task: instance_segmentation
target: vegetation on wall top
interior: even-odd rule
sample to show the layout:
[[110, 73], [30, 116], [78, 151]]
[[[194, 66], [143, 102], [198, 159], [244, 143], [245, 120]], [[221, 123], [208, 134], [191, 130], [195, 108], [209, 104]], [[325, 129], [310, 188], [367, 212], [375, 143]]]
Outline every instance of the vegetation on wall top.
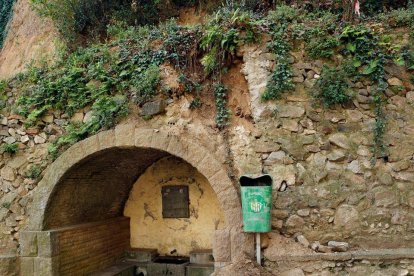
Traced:
[[[32, 0], [37, 7], [44, 7], [43, 14], [56, 19], [63, 34], [65, 30], [75, 36], [79, 33], [105, 32], [104, 36], [97, 35], [88, 46], [72, 49], [65, 54], [64, 58], [51, 67], [46, 66], [39, 68], [31, 67], [12, 81], [13, 85], [19, 88], [20, 95], [14, 107], [15, 111], [27, 118], [26, 123], [34, 125], [45, 112], [54, 109], [61, 110], [70, 117], [79, 109], [89, 108], [92, 115], [87, 122], [67, 125], [66, 134], [55, 141], [50, 150], [55, 156], [62, 149], [102, 129], [113, 127], [118, 119], [127, 114], [129, 105], [134, 104], [141, 106], [162, 94], [169, 97], [173, 92], [161, 84], [160, 65], [167, 64], [174, 66], [180, 75], [178, 80], [184, 93], [195, 93], [191, 108], [202, 106], [202, 92], [208, 90], [215, 96], [217, 127], [223, 128], [227, 125], [230, 114], [227, 105], [227, 89], [222, 83], [221, 77], [234, 62], [238, 48], [245, 44], [262, 42], [264, 35], [271, 34], [267, 47], [274, 55], [276, 60], [273, 72], [263, 96], [263, 100], [273, 100], [294, 89], [291, 50], [293, 46], [303, 44], [309, 60], [319, 59], [330, 65], [323, 69], [314, 89], [315, 98], [328, 108], [348, 103], [353, 95], [349, 80], [357, 81], [370, 80], [375, 90], [374, 107], [376, 116], [374, 153], [379, 156], [384, 154], [385, 115], [382, 108], [383, 94], [387, 87], [383, 68], [388, 62], [403, 65], [409, 70], [414, 70], [414, 53], [412, 43], [398, 44], [395, 34], [378, 25], [391, 28], [411, 27], [414, 23], [414, 9], [411, 5], [404, 9], [378, 14], [368, 19], [362, 17], [355, 21], [344, 22], [344, 6], [316, 6], [298, 2], [296, 6], [279, 5], [272, 9], [270, 5], [256, 5], [252, 2], [241, 5], [230, 1], [212, 14], [205, 25], [180, 26], [172, 19], [158, 25], [144, 24], [152, 21], [136, 14], [150, 8], [159, 9], [162, 1], [137, 2], [138, 7], [131, 7], [131, 2], [104, 3], [99, 9], [92, 0], [87, 7], [82, 0]], [[58, 9], [62, 4], [72, 7], [81, 7], [67, 12], [64, 24], [60, 26]], [[173, 1], [171, 5], [182, 6], [197, 4], [192, 2]], [[119, 16], [124, 11], [131, 16]], [[393, 6], [384, 2], [384, 8]], [[80, 25], [78, 19], [86, 16]]]

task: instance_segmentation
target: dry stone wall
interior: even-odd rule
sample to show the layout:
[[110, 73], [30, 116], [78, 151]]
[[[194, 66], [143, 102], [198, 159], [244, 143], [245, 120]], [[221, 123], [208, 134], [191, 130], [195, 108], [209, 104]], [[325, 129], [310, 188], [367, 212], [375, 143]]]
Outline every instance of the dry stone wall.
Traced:
[[295, 91], [286, 93], [281, 99], [268, 105], [257, 99], [257, 95], [263, 93], [266, 85], [257, 85], [257, 79], [262, 79], [261, 83], [266, 83], [266, 76], [256, 67], [265, 63], [261, 68], [268, 67], [264, 61], [270, 55], [263, 48], [245, 51], [245, 66], [243, 72], [249, 82], [252, 99], [252, 109], [256, 111], [255, 122], [262, 135], [250, 141], [262, 161], [262, 171], [271, 174], [274, 179], [273, 187], [274, 191], [272, 226], [274, 230], [317, 252], [345, 251], [355, 249], [414, 247], [414, 223], [413, 204], [414, 168], [413, 164], [414, 144], [412, 137], [412, 130], [414, 126], [413, 85], [405, 80], [406, 73], [401, 67], [391, 66], [385, 68], [389, 86], [385, 108], [387, 126], [385, 138], [388, 153], [385, 158], [373, 159], [373, 131], [375, 120], [372, 104], [373, 83], [367, 82], [350, 83], [356, 94], [353, 103], [345, 108], [326, 109], [317, 104], [312, 97], [312, 89], [322, 70], [322, 61], [307, 62], [301, 50], [292, 54], [294, 74]]

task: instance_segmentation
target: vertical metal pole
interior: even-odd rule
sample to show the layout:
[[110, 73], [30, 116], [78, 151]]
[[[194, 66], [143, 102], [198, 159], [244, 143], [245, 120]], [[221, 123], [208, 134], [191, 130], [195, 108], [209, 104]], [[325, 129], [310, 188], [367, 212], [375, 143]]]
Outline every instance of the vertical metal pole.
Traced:
[[256, 233], [256, 252], [257, 262], [260, 266], [261, 264], [261, 246], [260, 237], [260, 233]]

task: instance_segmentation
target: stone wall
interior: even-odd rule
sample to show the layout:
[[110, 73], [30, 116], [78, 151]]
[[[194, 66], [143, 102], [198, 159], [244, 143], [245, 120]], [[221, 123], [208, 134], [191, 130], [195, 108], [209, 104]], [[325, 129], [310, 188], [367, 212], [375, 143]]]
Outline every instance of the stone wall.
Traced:
[[[215, 230], [224, 228], [224, 217], [215, 193], [205, 177], [189, 164], [177, 158], [170, 156], [158, 161], [148, 168], [139, 178], [134, 185], [125, 206], [124, 215], [131, 218], [131, 248], [155, 248], [162, 255], [168, 255], [175, 251], [178, 256], [189, 256], [190, 251], [205, 249], [211, 249]], [[187, 185], [189, 190], [189, 209], [190, 213], [188, 218], [163, 218], [161, 187], [169, 185]]]
[[[384, 106], [387, 127], [385, 137], [388, 152], [385, 158], [378, 159], [372, 158], [374, 117], [372, 102], [373, 84], [369, 81], [350, 84], [356, 94], [353, 103], [343, 108], [323, 108], [312, 96], [312, 89], [321, 72], [323, 61], [306, 61], [303, 49], [297, 48], [292, 56], [296, 87], [295, 91], [285, 93], [280, 100], [269, 103], [263, 103], [257, 95], [263, 94], [272, 66], [272, 57], [262, 47], [251, 47], [243, 50], [245, 63], [243, 71], [248, 81], [254, 118], [261, 135], [252, 133], [244, 135], [244, 147], [236, 147], [241, 131], [234, 132], [233, 146], [236, 150], [235, 156], [242, 156], [245, 152], [254, 150], [255, 154], [249, 154], [250, 163], [261, 163], [260, 169], [251, 172], [256, 173], [261, 170], [272, 175], [274, 179], [273, 189], [274, 193], [272, 224], [273, 229], [285, 236], [300, 240], [304, 245], [318, 252], [330, 252], [336, 248], [327, 245], [329, 241], [349, 242], [349, 249], [414, 247], [414, 195], [412, 191], [414, 183], [414, 142], [412, 137], [414, 126], [414, 87], [408, 80], [409, 75], [399, 66], [386, 66], [386, 73], [390, 89], [386, 90], [387, 100]], [[237, 164], [242, 174], [250, 171]]]

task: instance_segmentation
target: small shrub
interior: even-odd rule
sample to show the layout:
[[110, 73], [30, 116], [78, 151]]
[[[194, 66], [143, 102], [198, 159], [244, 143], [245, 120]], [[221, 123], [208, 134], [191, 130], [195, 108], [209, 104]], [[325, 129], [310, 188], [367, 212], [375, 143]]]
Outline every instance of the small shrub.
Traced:
[[273, 28], [272, 33], [272, 41], [267, 45], [270, 51], [275, 54], [277, 63], [273, 72], [270, 80], [267, 85], [266, 89], [262, 97], [265, 100], [271, 100], [278, 99], [284, 91], [294, 90], [294, 85], [292, 81], [293, 73], [290, 65], [288, 59], [291, 46], [286, 37], [286, 25], [282, 24]]
[[32, 165], [26, 172], [26, 177], [34, 180], [38, 179], [42, 172], [42, 170], [40, 166], [36, 165]]
[[142, 74], [132, 79], [132, 86], [137, 90], [136, 97], [136, 103], [142, 104], [152, 99], [156, 94], [157, 90], [160, 80], [160, 71], [158, 66], [154, 65], [150, 65], [146, 71]]
[[327, 66], [324, 66], [322, 72], [321, 77], [317, 80], [316, 85], [316, 97], [322, 101], [325, 106], [330, 107], [336, 104], [342, 104], [346, 103], [351, 100], [348, 83], [346, 81], [346, 76], [342, 69], [338, 68], [331, 68]]
[[310, 57], [314, 59], [323, 58], [330, 58], [334, 53], [334, 49], [339, 46], [339, 44], [338, 40], [334, 37], [319, 37], [321, 38], [314, 39], [310, 41], [311, 42], [307, 44], [306, 49]]
[[282, 93], [286, 91], [294, 90], [294, 85], [292, 81], [293, 74], [291, 70], [290, 65], [286, 60], [279, 60], [273, 72], [270, 80], [263, 95], [262, 96], [264, 100], [270, 100], [279, 99]]
[[10, 144], [4, 144], [3, 147], [4, 152], [6, 152], [10, 154], [16, 154], [18, 151], [18, 145], [17, 143], [14, 143]]
[[286, 5], [279, 5], [274, 11], [270, 11], [267, 17], [267, 19], [271, 22], [280, 23], [284, 23], [291, 22], [298, 19], [300, 12], [300, 10], [294, 7]]

